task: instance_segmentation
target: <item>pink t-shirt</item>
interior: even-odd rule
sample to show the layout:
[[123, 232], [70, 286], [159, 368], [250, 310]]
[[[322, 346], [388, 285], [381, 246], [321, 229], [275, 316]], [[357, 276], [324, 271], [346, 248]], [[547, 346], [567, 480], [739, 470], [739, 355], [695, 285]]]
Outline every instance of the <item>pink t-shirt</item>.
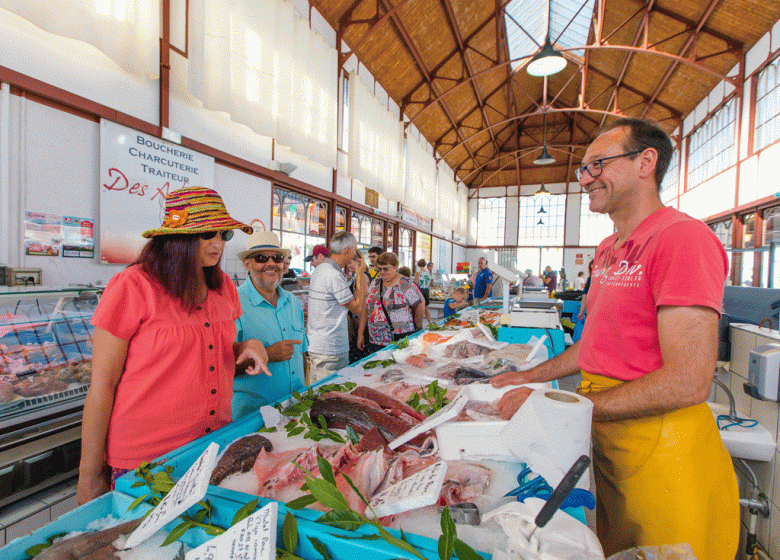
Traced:
[[725, 250], [719, 240], [705, 224], [671, 208], [662, 208], [641, 222], [619, 249], [613, 251], [617, 233], [604, 240], [596, 251], [587, 306], [587, 317], [579, 349], [579, 367], [584, 371], [623, 380], [634, 380], [661, 367], [662, 361], [658, 337], [657, 306], [707, 306], [720, 313], [728, 264]]
[[242, 314], [236, 288], [225, 274], [221, 292], [209, 290], [207, 300], [190, 315], [164, 290], [157, 280], [142, 272], [139, 266], [132, 266], [112, 277], [93, 316], [91, 324], [129, 342], [125, 369], [118, 384], [107, 437], [107, 462], [113, 468], [133, 469], [142, 461], [154, 459], [230, 422], [235, 360], [232, 346], [236, 336], [235, 320]]

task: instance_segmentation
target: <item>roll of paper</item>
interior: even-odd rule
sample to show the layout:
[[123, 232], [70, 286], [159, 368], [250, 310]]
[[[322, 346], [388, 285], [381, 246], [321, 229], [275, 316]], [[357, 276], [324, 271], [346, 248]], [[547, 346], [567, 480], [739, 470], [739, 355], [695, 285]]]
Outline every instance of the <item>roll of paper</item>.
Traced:
[[[533, 391], [529, 397], [503, 429], [500, 435], [501, 439], [515, 457], [520, 461], [524, 462], [536, 473], [544, 477], [550, 486], [554, 487], [558, 485], [568, 470], [581, 455], [590, 455], [590, 444], [593, 403], [586, 398], [573, 392], [551, 389], [538, 389]], [[590, 477], [587, 472], [580, 480], [576, 487], [588, 490]]]

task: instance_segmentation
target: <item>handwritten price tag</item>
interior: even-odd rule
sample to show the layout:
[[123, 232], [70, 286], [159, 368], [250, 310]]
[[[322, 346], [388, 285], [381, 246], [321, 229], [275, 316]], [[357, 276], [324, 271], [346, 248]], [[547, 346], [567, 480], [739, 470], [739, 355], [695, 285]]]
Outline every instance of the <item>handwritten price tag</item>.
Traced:
[[458, 416], [468, 401], [468, 395], [466, 391], [460, 391], [458, 395], [447, 405], [388, 444], [390, 449], [394, 449], [416, 437], [418, 435], [430, 430], [447, 421]]
[[186, 554], [185, 560], [272, 560], [276, 558], [276, 534], [278, 506], [277, 502], [271, 502], [260, 510], [251, 515], [222, 534]]
[[[440, 494], [447, 471], [447, 462], [439, 461], [434, 464], [404, 480], [387, 488], [372, 498], [370, 502], [371, 507], [378, 517], [382, 517], [427, 506], [437, 502]], [[365, 514], [370, 515], [370, 509]]]
[[219, 444], [211, 443], [208, 447], [164, 498], [127, 539], [126, 548], [131, 548], [140, 544], [199, 501], [205, 496], [211, 474], [216, 465]]

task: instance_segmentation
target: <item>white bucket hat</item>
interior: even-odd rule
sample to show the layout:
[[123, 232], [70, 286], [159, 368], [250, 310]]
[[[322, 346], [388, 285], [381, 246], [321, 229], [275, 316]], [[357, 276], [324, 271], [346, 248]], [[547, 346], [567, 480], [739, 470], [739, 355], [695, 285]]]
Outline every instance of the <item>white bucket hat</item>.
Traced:
[[255, 230], [247, 239], [247, 249], [238, 253], [237, 258], [243, 259], [261, 251], [268, 250], [276, 250], [280, 252], [286, 257], [291, 256], [291, 250], [281, 247], [278, 236], [274, 233], [270, 231], [259, 231]]

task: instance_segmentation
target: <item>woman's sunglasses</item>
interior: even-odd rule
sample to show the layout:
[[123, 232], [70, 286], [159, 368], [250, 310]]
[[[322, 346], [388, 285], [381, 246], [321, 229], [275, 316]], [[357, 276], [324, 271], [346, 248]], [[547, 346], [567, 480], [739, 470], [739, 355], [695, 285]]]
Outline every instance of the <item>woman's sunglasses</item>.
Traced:
[[204, 232], [200, 234], [200, 238], [204, 240], [209, 240], [215, 237], [218, 232], [222, 240], [226, 242], [233, 238], [234, 234], [234, 230], [224, 230], [222, 231], [212, 231]]
[[253, 256], [254, 261], [258, 264], [262, 264], [266, 263], [270, 260], [273, 260], [273, 262], [278, 264], [283, 262], [285, 258], [283, 255], [279, 254], [270, 255], [260, 253], [262, 254], [257, 254]]

